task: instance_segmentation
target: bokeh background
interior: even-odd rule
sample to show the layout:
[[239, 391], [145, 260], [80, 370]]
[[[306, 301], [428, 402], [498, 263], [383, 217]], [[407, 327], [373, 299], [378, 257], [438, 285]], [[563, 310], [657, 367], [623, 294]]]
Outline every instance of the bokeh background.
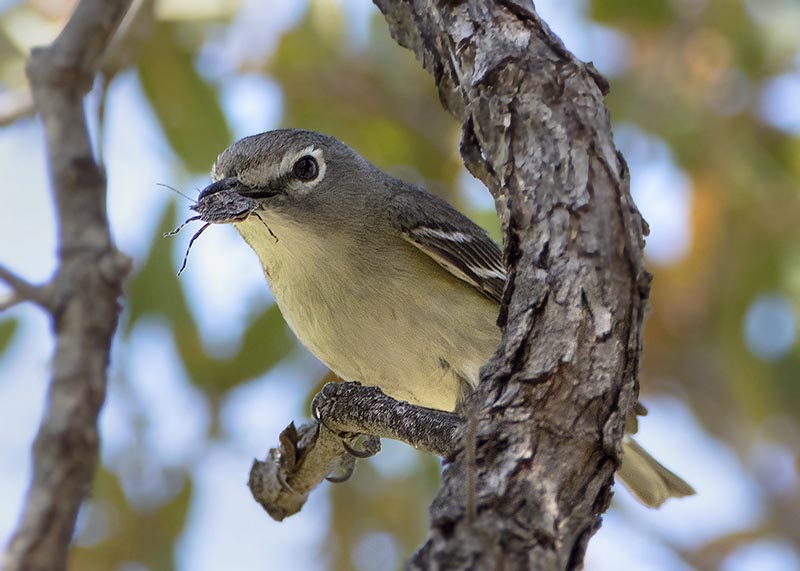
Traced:
[[[427, 533], [427, 508], [438, 483], [439, 461], [390, 441], [373, 461], [361, 462], [351, 482], [318, 488], [303, 511], [281, 524], [271, 521], [252, 500], [245, 484], [251, 460], [264, 455], [286, 423], [307, 417], [309, 399], [327, 371], [294, 340], [273, 303], [255, 257], [231, 228], [213, 227], [196, 243], [183, 276], [175, 277], [191, 230], [167, 240], [161, 234], [188, 216], [189, 203], [159, 183], [194, 197], [217, 153], [238, 137], [281, 126], [308, 127], [338, 136], [384, 169], [443, 194], [500, 237], [489, 193], [466, 173], [457, 155], [458, 125], [440, 107], [431, 81], [409, 53], [394, 44], [377, 9], [367, 0], [263, 2], [256, 0], [144, 0], [104, 65], [109, 81], [99, 82], [86, 106], [96, 144], [108, 166], [110, 215], [117, 244], [136, 261], [113, 354], [108, 401], [102, 413], [102, 459], [92, 493], [79, 519], [70, 569], [87, 571], [266, 569], [273, 570], [396, 570]], [[655, 275], [642, 364], [642, 397], [651, 414], [641, 422], [641, 442], [698, 488], [698, 495], [649, 512], [620, 489], [588, 551], [589, 571], [719, 569], [726, 571], [791, 571], [800, 569], [800, 351], [797, 340], [800, 293], [800, 3], [796, 0], [539, 0], [536, 7], [570, 49], [608, 75], [616, 141], [631, 165], [634, 198], [653, 229], [647, 243], [648, 266]], [[0, 259], [32, 280], [47, 280], [55, 265], [54, 217], [47, 181], [41, 124], [30, 115], [23, 64], [30, 46], [50, 42], [75, 4], [64, 0], [0, 1]], [[41, 414], [53, 346], [47, 319], [33, 307], [18, 307], [0, 316], [0, 542], [6, 542], [16, 521], [30, 474], [29, 449]]]

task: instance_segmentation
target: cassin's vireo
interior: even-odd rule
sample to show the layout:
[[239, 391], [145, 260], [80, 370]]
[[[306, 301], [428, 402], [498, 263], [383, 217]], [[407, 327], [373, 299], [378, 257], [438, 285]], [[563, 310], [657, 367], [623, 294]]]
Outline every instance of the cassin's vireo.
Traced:
[[[232, 223], [258, 256], [284, 318], [301, 342], [340, 378], [377, 386], [394, 398], [430, 408], [452, 411], [479, 381], [479, 370], [497, 349], [501, 333], [496, 323], [506, 277], [501, 251], [484, 230], [442, 200], [420, 188], [387, 175], [337, 139], [307, 130], [283, 129], [241, 139], [219, 155], [212, 169], [213, 183], [201, 192], [197, 205], [216, 200], [216, 208], [205, 208], [207, 222]], [[627, 435], [619, 478], [645, 505], [658, 506], [669, 497], [694, 493], [691, 487], [656, 461]]]

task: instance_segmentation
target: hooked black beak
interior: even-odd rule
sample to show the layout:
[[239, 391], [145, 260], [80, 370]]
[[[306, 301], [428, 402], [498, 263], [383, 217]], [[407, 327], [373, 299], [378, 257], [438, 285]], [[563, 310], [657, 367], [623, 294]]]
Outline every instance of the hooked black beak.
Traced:
[[251, 188], [244, 185], [235, 177], [228, 177], [215, 182], [203, 189], [198, 196], [199, 201], [213, 194], [224, 191], [232, 190], [242, 196], [255, 199], [264, 198], [269, 198], [281, 193], [280, 189], [267, 187], [261, 188]]
[[230, 177], [228, 178], [221, 179], [211, 184], [201, 191], [198, 197], [198, 201], [199, 201], [213, 194], [232, 189], [238, 191], [238, 187], [244, 188], [235, 177]]

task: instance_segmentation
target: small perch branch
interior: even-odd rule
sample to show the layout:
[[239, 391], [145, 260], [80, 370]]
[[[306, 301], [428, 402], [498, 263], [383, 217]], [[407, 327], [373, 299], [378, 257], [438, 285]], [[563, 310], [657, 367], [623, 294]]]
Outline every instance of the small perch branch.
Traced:
[[454, 453], [459, 439], [458, 434], [463, 422], [462, 418], [455, 414], [419, 407], [393, 399], [374, 387], [365, 387], [356, 382], [327, 383], [312, 402], [312, 409], [319, 421], [296, 428], [292, 422], [281, 434], [279, 447], [271, 449], [265, 461], [254, 461], [248, 484], [253, 495], [273, 519], [281, 520], [300, 511], [312, 490], [324, 481], [337, 466], [343, 466], [351, 471], [354, 458], [348, 453], [344, 442], [354, 434], [366, 434], [372, 436], [367, 440], [368, 456], [379, 451], [379, 437], [396, 439], [422, 450], [447, 457]]
[[50, 293], [47, 286], [37, 286], [32, 284], [4, 266], [0, 263], [0, 281], [4, 282], [11, 287], [12, 291], [11, 297], [0, 302], [0, 311], [7, 309], [19, 303], [26, 301], [31, 301], [44, 308], [49, 309], [51, 305]]
[[362, 433], [401, 441], [414, 447], [447, 458], [454, 452], [458, 430], [464, 422], [459, 415], [412, 405], [389, 397], [376, 387], [364, 386], [354, 382], [327, 383], [312, 402], [312, 412], [331, 430], [340, 433]]
[[328, 474], [348, 455], [340, 438], [317, 423], [304, 424], [298, 430], [292, 422], [281, 434], [279, 447], [270, 450], [264, 462], [255, 460], [251, 469], [248, 485], [255, 500], [260, 503], [272, 518], [279, 521], [300, 511], [305, 503], [311, 490], [323, 482]]

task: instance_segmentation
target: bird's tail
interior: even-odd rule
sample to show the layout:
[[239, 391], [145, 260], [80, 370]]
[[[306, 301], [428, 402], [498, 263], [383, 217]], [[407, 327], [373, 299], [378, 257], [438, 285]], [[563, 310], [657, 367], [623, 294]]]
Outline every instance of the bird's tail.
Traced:
[[617, 472], [618, 478], [625, 486], [640, 502], [649, 507], [657, 508], [671, 497], [682, 497], [695, 494], [695, 490], [685, 481], [662, 465], [654, 458], [631, 437], [626, 435], [623, 441], [623, 454], [622, 463]]

